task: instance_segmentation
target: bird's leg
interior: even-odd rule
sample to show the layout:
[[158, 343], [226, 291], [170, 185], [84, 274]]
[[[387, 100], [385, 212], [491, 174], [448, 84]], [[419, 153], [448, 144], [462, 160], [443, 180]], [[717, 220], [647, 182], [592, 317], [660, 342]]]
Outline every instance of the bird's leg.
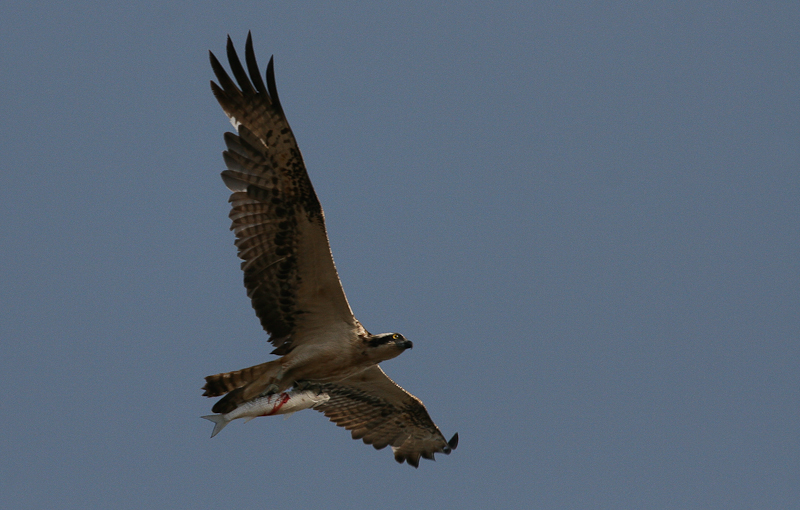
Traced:
[[296, 381], [294, 386], [298, 391], [315, 390], [319, 390], [319, 385], [307, 380], [300, 381]]
[[319, 384], [306, 380], [296, 381], [294, 388], [299, 391], [306, 391], [308, 390], [316, 392], [318, 395], [321, 391], [321, 388]]
[[277, 393], [279, 389], [279, 386], [275, 383], [270, 383], [260, 394], [261, 397], [266, 396]]
[[277, 393], [281, 390], [278, 383], [283, 377], [285, 373], [283, 364], [281, 364], [276, 375], [274, 376], [273, 381], [265, 387], [260, 394], [260, 396], [266, 396]]

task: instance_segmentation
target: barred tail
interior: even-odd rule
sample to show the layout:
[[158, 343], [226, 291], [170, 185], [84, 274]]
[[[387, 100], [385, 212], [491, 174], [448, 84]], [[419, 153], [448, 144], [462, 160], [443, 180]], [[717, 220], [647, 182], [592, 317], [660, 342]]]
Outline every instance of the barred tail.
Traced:
[[205, 391], [203, 395], [209, 397], [213, 397], [222, 395], [242, 387], [255, 380], [269, 370], [273, 369], [277, 370], [280, 359], [268, 362], [239, 370], [226, 373], [222, 373], [205, 377], [206, 383], [203, 388]]

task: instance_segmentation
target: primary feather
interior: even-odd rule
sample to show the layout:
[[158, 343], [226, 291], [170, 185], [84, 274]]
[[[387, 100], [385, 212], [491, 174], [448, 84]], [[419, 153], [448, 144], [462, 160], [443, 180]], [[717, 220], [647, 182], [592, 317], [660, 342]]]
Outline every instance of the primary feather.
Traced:
[[237, 132], [225, 134], [223, 183], [231, 190], [231, 220], [248, 296], [279, 359], [239, 370], [206, 377], [205, 396], [225, 396], [214, 405], [213, 411], [220, 414], [205, 417], [215, 422], [215, 434], [249, 404], [293, 388], [314, 387], [328, 398], [314, 406], [337, 424], [351, 430], [353, 437], [379, 448], [391, 445], [396, 460], [417, 466], [420, 457], [432, 459], [435, 452], [449, 453], [457, 445], [457, 435], [447, 442], [419, 399], [405, 391], [386, 376], [377, 364], [397, 356], [413, 345], [397, 332], [373, 336], [355, 318], [344, 293], [331, 254], [322, 209], [305, 168], [303, 159], [278, 97], [273, 62], [270, 58], [264, 83], [257, 65], [249, 33], [245, 50], [246, 71], [229, 37], [226, 51], [233, 80], [211, 52], [210, 61], [219, 84], [211, 82], [212, 91]]

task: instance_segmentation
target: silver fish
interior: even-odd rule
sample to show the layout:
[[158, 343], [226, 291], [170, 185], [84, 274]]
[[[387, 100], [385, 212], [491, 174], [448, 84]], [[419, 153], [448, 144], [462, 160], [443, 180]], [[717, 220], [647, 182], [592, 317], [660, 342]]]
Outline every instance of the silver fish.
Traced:
[[245, 423], [256, 417], [283, 414], [289, 415], [297, 411], [313, 407], [329, 400], [329, 396], [324, 393], [317, 393], [313, 391], [292, 391], [260, 397], [243, 403], [229, 413], [200, 416], [215, 424], [211, 437], [215, 436], [231, 421], [240, 418], [245, 418]]

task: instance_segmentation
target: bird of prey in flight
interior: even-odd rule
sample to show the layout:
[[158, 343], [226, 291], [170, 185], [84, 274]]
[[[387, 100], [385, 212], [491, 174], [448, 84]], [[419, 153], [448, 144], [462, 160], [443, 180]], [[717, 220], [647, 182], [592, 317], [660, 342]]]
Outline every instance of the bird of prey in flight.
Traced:
[[279, 358], [247, 368], [206, 377], [205, 397], [224, 396], [211, 408], [221, 425], [238, 416], [249, 416], [242, 406], [256, 410], [270, 395], [304, 395], [310, 391], [325, 398], [309, 399], [307, 406], [324, 413], [331, 421], [351, 431], [353, 437], [380, 449], [391, 445], [396, 460], [418, 467], [420, 457], [432, 460], [436, 452], [448, 454], [458, 445], [457, 433], [448, 442], [434, 423], [421, 401], [392, 381], [378, 365], [412, 348], [412, 343], [399, 333], [370, 334], [354, 316], [344, 293], [331, 254], [322, 209], [308, 175], [297, 144], [277, 95], [272, 58], [266, 71], [266, 85], [257, 66], [250, 33], [245, 46], [246, 71], [228, 37], [227, 58], [234, 80], [210, 52], [211, 65], [219, 83], [211, 82], [211, 90], [238, 133], [225, 132], [223, 158], [227, 168], [221, 175], [230, 192], [231, 218], [248, 297]]

